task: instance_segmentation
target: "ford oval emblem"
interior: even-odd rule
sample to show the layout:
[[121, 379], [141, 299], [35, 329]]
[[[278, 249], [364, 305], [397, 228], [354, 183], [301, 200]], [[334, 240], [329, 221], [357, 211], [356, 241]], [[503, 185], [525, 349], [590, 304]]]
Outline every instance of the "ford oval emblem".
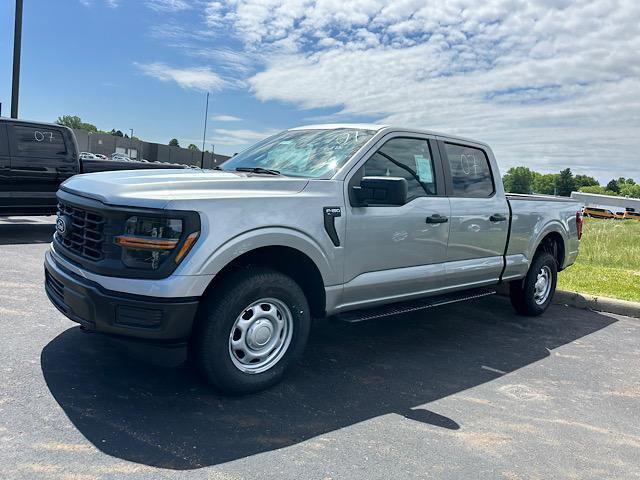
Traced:
[[58, 217], [56, 221], [56, 231], [63, 237], [65, 237], [67, 233], [68, 229], [67, 222], [65, 218], [63, 217]]

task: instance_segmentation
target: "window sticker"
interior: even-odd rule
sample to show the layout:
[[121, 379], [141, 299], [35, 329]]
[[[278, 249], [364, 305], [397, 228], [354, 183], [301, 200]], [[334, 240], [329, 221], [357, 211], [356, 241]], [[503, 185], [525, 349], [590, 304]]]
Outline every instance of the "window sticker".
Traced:
[[417, 174], [421, 182], [426, 183], [433, 183], [433, 173], [431, 167], [431, 162], [429, 158], [426, 158], [422, 155], [414, 155], [416, 166]]

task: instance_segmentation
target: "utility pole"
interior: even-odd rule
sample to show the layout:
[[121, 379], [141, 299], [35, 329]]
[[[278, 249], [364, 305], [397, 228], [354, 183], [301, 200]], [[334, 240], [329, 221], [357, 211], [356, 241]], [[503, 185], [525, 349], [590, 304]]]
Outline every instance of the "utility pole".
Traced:
[[131, 127], [130, 129], [130, 139], [133, 140], [133, 133], [134, 131]]
[[15, 16], [14, 37], [13, 66], [12, 89], [11, 118], [18, 118], [19, 79], [20, 73], [21, 40], [22, 34], [22, 24], [23, 0], [16, 0]]
[[207, 125], [208, 110], [209, 96], [209, 92], [207, 92], [206, 95], [206, 106], [205, 111], [204, 126], [203, 139], [201, 157], [201, 168], [204, 168], [204, 156], [205, 144]]

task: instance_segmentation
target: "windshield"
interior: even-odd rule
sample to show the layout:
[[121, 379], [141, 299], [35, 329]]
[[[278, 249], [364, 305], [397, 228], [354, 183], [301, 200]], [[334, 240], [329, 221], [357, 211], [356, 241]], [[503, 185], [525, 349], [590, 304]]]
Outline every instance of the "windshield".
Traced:
[[330, 178], [337, 170], [343, 166], [350, 157], [374, 135], [376, 131], [359, 129], [341, 128], [321, 130], [316, 129], [304, 130], [290, 130], [279, 133], [260, 142], [232, 158], [221, 165], [221, 169], [232, 172], [238, 168], [259, 168], [275, 170], [284, 175], [319, 178]]

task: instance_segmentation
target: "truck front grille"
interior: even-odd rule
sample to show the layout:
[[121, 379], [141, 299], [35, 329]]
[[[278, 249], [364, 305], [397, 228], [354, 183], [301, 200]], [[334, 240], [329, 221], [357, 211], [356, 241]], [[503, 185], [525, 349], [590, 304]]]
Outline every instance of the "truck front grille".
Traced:
[[56, 238], [61, 245], [77, 255], [90, 260], [97, 261], [104, 259], [103, 247], [104, 237], [104, 228], [105, 220], [103, 216], [98, 213], [82, 209], [63, 202], [58, 202], [58, 218], [64, 218], [66, 228], [64, 234], [57, 230], [56, 233]]

